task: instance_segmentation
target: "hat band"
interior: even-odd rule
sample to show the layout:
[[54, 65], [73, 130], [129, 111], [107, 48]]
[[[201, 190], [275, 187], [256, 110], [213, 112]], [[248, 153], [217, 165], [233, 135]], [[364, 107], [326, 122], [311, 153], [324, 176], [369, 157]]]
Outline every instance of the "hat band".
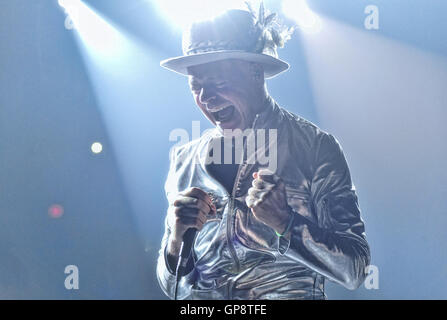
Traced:
[[234, 41], [220, 41], [216, 42], [208, 41], [203, 41], [190, 46], [190, 48], [184, 53], [187, 55], [191, 55], [196, 54], [216, 51], [239, 50], [243, 51], [252, 52], [252, 47], [248, 46], [247, 45], [243, 46], [238, 43]]

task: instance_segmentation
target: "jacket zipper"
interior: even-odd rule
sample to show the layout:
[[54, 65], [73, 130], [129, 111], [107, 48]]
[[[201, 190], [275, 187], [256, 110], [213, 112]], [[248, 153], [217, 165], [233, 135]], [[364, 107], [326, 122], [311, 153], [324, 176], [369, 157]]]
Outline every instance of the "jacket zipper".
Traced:
[[[244, 158], [245, 154], [245, 149], [246, 139], [243, 144], [242, 157], [233, 186], [232, 194], [229, 197], [230, 202], [229, 207], [227, 218], [227, 242], [229, 247], [230, 253], [235, 263], [236, 270], [237, 274], [240, 270], [240, 262], [237, 256], [236, 251], [232, 242], [232, 226], [235, 221], [235, 216], [233, 213], [235, 196], [240, 177], [242, 167], [245, 166], [245, 162]], [[256, 114], [255, 118], [252, 125], [251, 129], [253, 130], [260, 114]]]

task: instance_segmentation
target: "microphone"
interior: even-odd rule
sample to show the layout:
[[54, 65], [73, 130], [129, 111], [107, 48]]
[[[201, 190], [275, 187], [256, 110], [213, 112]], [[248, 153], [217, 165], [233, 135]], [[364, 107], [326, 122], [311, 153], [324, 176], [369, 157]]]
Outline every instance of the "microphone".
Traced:
[[183, 240], [182, 242], [177, 265], [176, 274], [179, 278], [180, 277], [184, 276], [184, 273], [186, 269], [187, 263], [188, 262], [194, 240], [197, 233], [197, 229], [195, 228], [189, 228], [185, 233], [183, 236]]
[[176, 271], [176, 282], [174, 295], [174, 299], [177, 300], [177, 295], [178, 285], [181, 279], [185, 274], [186, 269], [189, 258], [191, 254], [191, 251], [194, 240], [197, 233], [197, 228], [190, 228], [184, 233], [178, 260]]
[[[195, 228], [190, 228], [183, 234], [183, 239], [180, 250], [176, 270], [176, 282], [174, 290], [174, 299], [177, 300], [178, 286], [181, 279], [185, 274], [188, 262], [192, 251], [192, 247], [198, 230]], [[210, 196], [212, 202], [214, 203], [214, 197], [211, 192], [207, 194]], [[213, 210], [215, 215], [215, 209], [210, 206], [210, 210]]]

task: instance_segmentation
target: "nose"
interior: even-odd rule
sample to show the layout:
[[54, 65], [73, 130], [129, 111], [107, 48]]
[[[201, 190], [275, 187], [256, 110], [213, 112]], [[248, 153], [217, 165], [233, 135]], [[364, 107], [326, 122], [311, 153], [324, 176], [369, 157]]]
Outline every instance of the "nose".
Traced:
[[213, 91], [208, 88], [201, 88], [201, 93], [200, 91], [199, 99], [202, 104], [208, 105], [212, 100], [216, 99], [216, 95], [214, 91]]

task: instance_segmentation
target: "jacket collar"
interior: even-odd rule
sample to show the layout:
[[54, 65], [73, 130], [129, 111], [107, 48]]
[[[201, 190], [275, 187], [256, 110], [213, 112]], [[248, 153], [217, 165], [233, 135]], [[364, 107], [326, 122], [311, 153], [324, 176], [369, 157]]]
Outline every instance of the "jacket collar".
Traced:
[[278, 126], [280, 119], [280, 111], [279, 107], [272, 97], [268, 97], [268, 104], [266, 108], [260, 113], [256, 115], [257, 120], [254, 124], [254, 129], [271, 129], [278, 128]]

